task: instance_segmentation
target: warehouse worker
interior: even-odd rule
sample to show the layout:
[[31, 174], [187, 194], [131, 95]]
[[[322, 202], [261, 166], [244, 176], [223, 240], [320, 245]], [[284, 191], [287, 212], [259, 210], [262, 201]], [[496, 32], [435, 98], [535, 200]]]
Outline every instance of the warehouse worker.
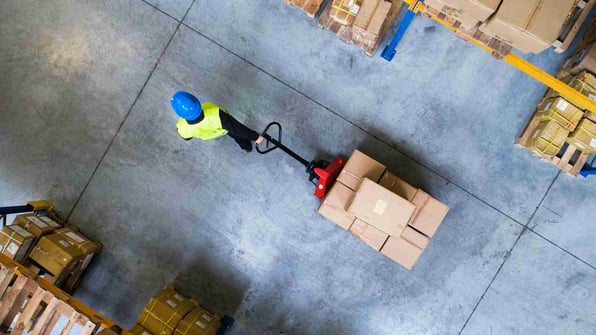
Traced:
[[224, 109], [210, 102], [202, 103], [194, 96], [188, 92], [180, 91], [174, 94], [171, 99], [171, 106], [180, 118], [177, 123], [177, 129], [179, 134], [183, 139], [188, 140], [192, 138], [197, 138], [203, 140], [212, 140], [227, 135], [231, 137], [239, 144], [241, 148], [247, 152], [252, 152], [252, 140], [258, 145], [264, 140], [263, 136], [240, 123], [234, 118]]

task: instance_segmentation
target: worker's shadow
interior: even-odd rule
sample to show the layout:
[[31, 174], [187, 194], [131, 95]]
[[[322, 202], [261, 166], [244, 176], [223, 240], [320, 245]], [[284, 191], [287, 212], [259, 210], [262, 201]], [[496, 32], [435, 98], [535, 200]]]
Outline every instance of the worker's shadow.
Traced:
[[202, 307], [213, 313], [233, 315], [240, 305], [244, 295], [249, 285], [249, 279], [239, 271], [236, 273], [232, 273], [233, 267], [217, 265], [206, 254], [193, 262], [178, 273], [174, 281], [174, 286], [184, 295], [198, 301]]

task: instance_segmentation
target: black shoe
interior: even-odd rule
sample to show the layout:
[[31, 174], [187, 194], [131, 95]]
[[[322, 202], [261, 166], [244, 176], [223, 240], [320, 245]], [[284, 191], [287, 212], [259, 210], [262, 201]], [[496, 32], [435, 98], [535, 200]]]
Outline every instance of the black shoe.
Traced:
[[243, 150], [248, 153], [251, 153], [253, 150], [252, 145], [249, 147], [244, 147]]

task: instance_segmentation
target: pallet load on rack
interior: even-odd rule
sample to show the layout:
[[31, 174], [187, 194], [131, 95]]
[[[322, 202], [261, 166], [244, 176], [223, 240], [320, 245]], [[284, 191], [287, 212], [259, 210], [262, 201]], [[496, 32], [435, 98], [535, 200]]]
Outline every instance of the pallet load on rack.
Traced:
[[359, 48], [363, 49], [367, 55], [372, 56], [382, 40], [390, 25], [394, 20], [402, 6], [402, 2], [398, 0], [391, 1], [381, 0], [334, 0], [323, 12], [320, 17], [318, 23], [319, 27], [329, 30], [338, 35], [341, 40], [347, 43], [352, 43]]
[[449, 208], [422, 190], [414, 187], [388, 171], [384, 166], [356, 149], [350, 158], [318, 210], [321, 215], [345, 229], [370, 246], [408, 269], [412, 269], [447, 214]]
[[[572, 176], [577, 176], [590, 155], [596, 151], [596, 115], [588, 111], [584, 111], [572, 104], [553, 90], [549, 88], [528, 124], [516, 142], [517, 146], [524, 147], [531, 151], [545, 161], [551, 163]], [[559, 79], [584, 95], [596, 101], [596, 78], [593, 74], [596, 70], [596, 48], [592, 45], [583, 48], [566, 60], [557, 75]]]
[[215, 335], [222, 325], [222, 319], [219, 315], [211, 313], [200, 307], [199, 303], [193, 300], [183, 296], [170, 284], [150, 300], [139, 317], [137, 323], [129, 331], [135, 335]]
[[551, 46], [555, 46], [555, 51], [562, 52], [568, 48], [586, 19], [596, 0], [536, 0], [530, 1], [508, 0], [426, 0], [423, 16], [434, 16], [446, 22], [456, 28], [456, 34], [466, 40], [476, 39], [495, 51], [495, 57], [500, 58], [507, 55], [513, 47], [525, 53], [538, 53]]
[[305, 12], [308, 17], [312, 19], [315, 17], [321, 6], [324, 1], [325, 0], [283, 0], [286, 4], [295, 6]]

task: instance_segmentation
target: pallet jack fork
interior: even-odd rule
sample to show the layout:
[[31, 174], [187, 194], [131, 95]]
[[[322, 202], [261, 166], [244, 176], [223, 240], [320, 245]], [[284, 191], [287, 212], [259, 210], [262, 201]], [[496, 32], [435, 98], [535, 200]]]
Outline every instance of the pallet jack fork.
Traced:
[[[337, 178], [341, 170], [345, 164], [345, 160], [340, 157], [336, 157], [333, 161], [329, 162], [324, 160], [315, 160], [309, 161], [299, 155], [284, 145], [282, 143], [282, 128], [279, 122], [270, 122], [261, 135], [266, 139], [266, 147], [263, 151], [258, 145], [255, 149], [261, 154], [266, 154], [278, 148], [280, 149], [305, 166], [306, 172], [309, 176], [309, 181], [313, 183], [316, 187], [314, 194], [319, 199], [323, 199]], [[268, 133], [271, 127], [277, 128], [277, 133], [275, 138]]]

